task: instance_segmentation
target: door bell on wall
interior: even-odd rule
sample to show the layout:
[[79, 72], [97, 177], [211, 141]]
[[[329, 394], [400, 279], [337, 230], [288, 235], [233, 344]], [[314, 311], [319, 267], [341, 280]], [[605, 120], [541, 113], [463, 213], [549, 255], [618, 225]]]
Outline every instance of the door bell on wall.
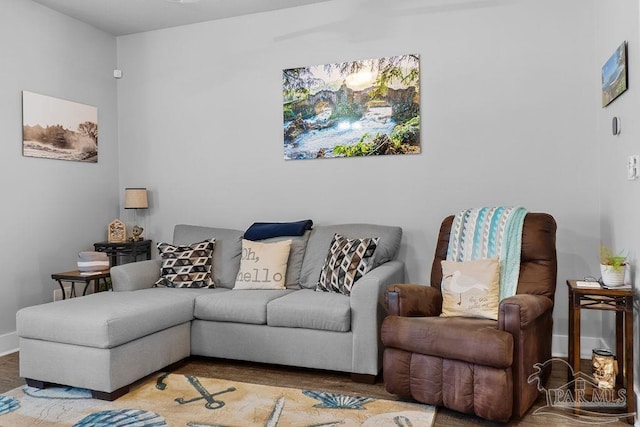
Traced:
[[117, 79], [121, 79], [123, 75], [123, 74], [122, 70], [116, 69], [114, 69], [113, 72], [113, 77]]

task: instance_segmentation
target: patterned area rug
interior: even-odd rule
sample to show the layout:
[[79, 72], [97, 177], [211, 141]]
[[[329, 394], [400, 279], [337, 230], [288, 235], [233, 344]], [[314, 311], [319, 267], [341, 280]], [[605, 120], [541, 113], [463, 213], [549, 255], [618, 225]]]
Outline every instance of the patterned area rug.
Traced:
[[53, 387], [41, 390], [25, 386], [0, 395], [0, 427], [39, 426], [133, 426], [244, 427], [254, 426], [277, 427], [383, 426], [404, 427], [423, 427], [432, 426], [436, 409], [427, 405], [337, 394], [318, 391], [276, 387], [174, 374], [158, 374], [135, 386], [129, 393], [113, 402], [108, 402], [92, 399], [89, 391], [73, 388]]

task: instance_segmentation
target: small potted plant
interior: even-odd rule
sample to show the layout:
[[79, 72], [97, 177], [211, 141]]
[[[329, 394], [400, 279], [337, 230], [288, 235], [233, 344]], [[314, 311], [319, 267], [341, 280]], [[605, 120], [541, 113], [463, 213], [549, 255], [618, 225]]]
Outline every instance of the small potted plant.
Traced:
[[603, 244], [600, 249], [600, 258], [602, 282], [607, 286], [620, 286], [624, 284], [625, 271], [627, 264], [627, 257], [621, 254], [617, 254]]

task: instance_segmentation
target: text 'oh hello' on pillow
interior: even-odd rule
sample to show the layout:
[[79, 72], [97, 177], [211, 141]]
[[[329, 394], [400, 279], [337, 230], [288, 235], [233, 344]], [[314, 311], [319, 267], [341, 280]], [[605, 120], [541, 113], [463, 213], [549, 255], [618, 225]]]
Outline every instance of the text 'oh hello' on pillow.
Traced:
[[240, 268], [236, 278], [234, 290], [258, 289], [286, 289], [285, 282], [288, 259], [292, 241], [287, 240], [271, 243], [264, 243], [242, 239], [242, 252]]

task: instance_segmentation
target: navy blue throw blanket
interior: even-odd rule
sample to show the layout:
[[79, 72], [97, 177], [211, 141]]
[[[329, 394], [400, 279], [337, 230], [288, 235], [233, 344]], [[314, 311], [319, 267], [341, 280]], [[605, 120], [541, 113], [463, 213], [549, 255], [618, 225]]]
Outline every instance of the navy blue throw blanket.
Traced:
[[314, 224], [311, 219], [293, 222], [256, 222], [249, 227], [244, 234], [244, 239], [255, 241], [273, 237], [288, 236], [300, 236], [304, 234], [306, 230], [310, 230]]

